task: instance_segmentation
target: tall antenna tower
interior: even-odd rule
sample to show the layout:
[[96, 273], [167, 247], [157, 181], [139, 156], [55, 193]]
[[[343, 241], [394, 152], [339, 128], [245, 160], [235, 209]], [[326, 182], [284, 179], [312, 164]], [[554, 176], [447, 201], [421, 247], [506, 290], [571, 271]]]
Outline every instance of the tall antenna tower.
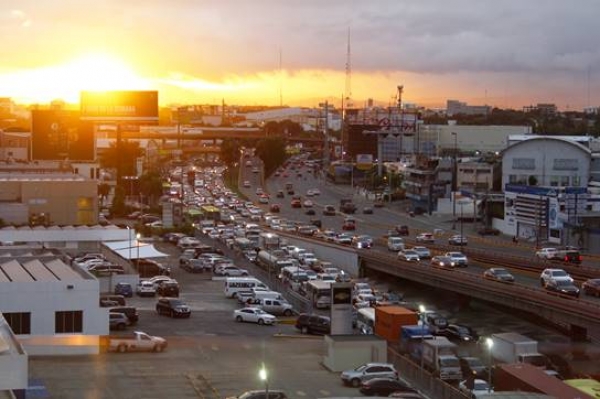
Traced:
[[282, 63], [282, 51], [280, 47], [279, 50], [279, 97], [280, 107], [284, 106], [283, 105], [283, 99], [282, 88], [283, 82]]
[[352, 98], [351, 85], [351, 51], [350, 32], [350, 28], [348, 28], [347, 39], [347, 50], [345, 72], [346, 76], [345, 77], [345, 103], [346, 101], [345, 108], [352, 108], [353, 104], [351, 98]]

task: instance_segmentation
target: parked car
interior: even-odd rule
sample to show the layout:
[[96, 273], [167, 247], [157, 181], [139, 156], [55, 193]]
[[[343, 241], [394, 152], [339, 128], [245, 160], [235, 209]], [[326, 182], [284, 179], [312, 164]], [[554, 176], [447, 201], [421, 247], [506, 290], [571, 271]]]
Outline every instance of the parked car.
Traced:
[[319, 315], [315, 314], [308, 314], [304, 313], [300, 314], [296, 321], [295, 327], [303, 334], [330, 334], [331, 328], [331, 322], [329, 317]]
[[583, 282], [581, 287], [584, 294], [587, 295], [595, 296], [600, 297], [600, 279], [589, 279], [584, 282]]
[[500, 234], [500, 230], [492, 227], [486, 227], [478, 230], [478, 234], [483, 236], [492, 235], [497, 236]]
[[156, 305], [156, 312], [160, 315], [167, 315], [173, 318], [179, 317], [180, 318], [189, 318], [191, 314], [191, 309], [182, 301], [178, 299], [170, 298], [160, 298]]
[[466, 255], [461, 252], [453, 251], [449, 251], [451, 252], [446, 252], [445, 256], [450, 257], [457, 267], [467, 267], [468, 265], [468, 259]]
[[129, 324], [129, 320], [125, 314], [121, 313], [114, 312], [109, 312], [109, 329], [112, 330], [124, 330]]
[[409, 249], [410, 250], [399, 251], [397, 255], [397, 259], [402, 260], [409, 262], [419, 262], [420, 260], [418, 253], [416, 251]]
[[463, 246], [467, 245], [468, 241], [467, 237], [460, 235], [452, 235], [448, 240], [448, 244], [450, 245], [454, 245]]
[[373, 208], [369, 207], [364, 207], [363, 210], [363, 214], [373, 214]]
[[225, 399], [284, 399], [288, 399], [288, 396], [283, 391], [270, 389], [268, 391], [268, 398], [267, 397], [267, 392], [264, 390], [259, 390], [247, 391], [234, 397], [228, 397]]
[[275, 324], [277, 320], [275, 316], [268, 313], [262, 309], [258, 307], [245, 307], [247, 308], [238, 309], [234, 311], [234, 317], [235, 321], [240, 322], [249, 322], [256, 323], [260, 325], [271, 325]]
[[361, 387], [360, 391], [363, 395], [370, 396], [388, 396], [395, 392], [402, 391], [406, 391], [413, 392], [415, 391], [404, 383], [394, 378], [375, 378], [364, 382]]
[[101, 294], [100, 297], [100, 306], [104, 307], [117, 306], [125, 306], [126, 302], [125, 298], [123, 295], [117, 294]]
[[125, 315], [128, 319], [130, 324], [134, 324], [138, 322], [139, 318], [138, 310], [134, 307], [126, 306], [116, 306], [109, 309], [109, 313], [121, 313]]
[[343, 371], [340, 376], [344, 385], [350, 385], [354, 387], [359, 387], [364, 382], [374, 378], [387, 378], [396, 379], [398, 378], [398, 374], [393, 364], [385, 363], [366, 363], [354, 369]]
[[504, 268], [491, 268], [484, 270], [483, 277], [487, 279], [507, 283], [513, 283], [515, 280], [513, 275]]
[[163, 281], [158, 285], [156, 293], [160, 296], [167, 297], [179, 297], [179, 284], [174, 280], [169, 280], [167, 281]]
[[545, 289], [549, 291], [567, 295], [575, 297], [579, 297], [580, 291], [578, 287], [571, 281], [562, 279], [558, 279], [556, 280], [552, 280], [548, 281], [545, 285]]
[[548, 260], [553, 258], [558, 250], [557, 248], [552, 248], [548, 247], [546, 248], [542, 248], [535, 252], [535, 255], [537, 258], [544, 259]]
[[116, 284], [114, 289], [114, 293], [118, 295], [121, 295], [128, 298], [133, 296], [133, 289], [130, 283], [122, 282], [120, 282]]

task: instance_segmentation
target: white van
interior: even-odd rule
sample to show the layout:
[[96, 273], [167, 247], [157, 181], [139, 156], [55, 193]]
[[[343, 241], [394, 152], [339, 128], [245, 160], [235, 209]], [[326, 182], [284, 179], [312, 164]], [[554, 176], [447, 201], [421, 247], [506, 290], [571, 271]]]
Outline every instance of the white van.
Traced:
[[225, 285], [224, 292], [227, 297], [231, 298], [235, 298], [238, 292], [247, 291], [245, 292], [252, 291], [253, 288], [258, 287], [268, 289], [268, 287], [258, 279], [251, 277], [229, 277], [225, 279]]
[[387, 246], [389, 251], [403, 251], [405, 248], [404, 242], [402, 238], [398, 237], [389, 237], [387, 241]]

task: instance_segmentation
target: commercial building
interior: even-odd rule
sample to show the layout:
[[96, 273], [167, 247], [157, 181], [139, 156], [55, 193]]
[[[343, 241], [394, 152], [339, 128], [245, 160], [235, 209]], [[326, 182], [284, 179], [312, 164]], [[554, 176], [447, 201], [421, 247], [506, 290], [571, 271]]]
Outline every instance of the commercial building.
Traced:
[[491, 107], [486, 105], [481, 105], [475, 106], [471, 105], [467, 105], [467, 103], [454, 100], [447, 100], [446, 115], [451, 116], [460, 114], [465, 115], [488, 115], [491, 111]]

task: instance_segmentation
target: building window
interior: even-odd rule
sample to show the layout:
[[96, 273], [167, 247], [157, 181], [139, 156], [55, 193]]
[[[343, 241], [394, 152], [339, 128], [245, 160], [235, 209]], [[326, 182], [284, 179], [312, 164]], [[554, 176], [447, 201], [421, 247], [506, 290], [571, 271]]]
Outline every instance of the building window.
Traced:
[[516, 184], [517, 182], [517, 176], [515, 175], [509, 175], [509, 183], [512, 184]]
[[553, 162], [553, 170], [568, 171], [574, 171], [578, 170], [578, 160], [576, 159], [554, 159]]
[[533, 158], [513, 158], [512, 163], [512, 169], [523, 170], [531, 170], [535, 169], [535, 159]]
[[31, 334], [31, 313], [3, 313], [4, 317], [11, 328], [14, 334], [19, 335], [27, 334]]
[[579, 186], [581, 185], [580, 176], [573, 176], [572, 179], [572, 186]]
[[560, 186], [569, 186], [570, 180], [569, 176], [561, 176], [560, 179]]
[[550, 176], [550, 186], [554, 186], [555, 187], [559, 185], [559, 177], [557, 176]]
[[83, 311], [59, 311], [55, 313], [55, 333], [83, 333]]

